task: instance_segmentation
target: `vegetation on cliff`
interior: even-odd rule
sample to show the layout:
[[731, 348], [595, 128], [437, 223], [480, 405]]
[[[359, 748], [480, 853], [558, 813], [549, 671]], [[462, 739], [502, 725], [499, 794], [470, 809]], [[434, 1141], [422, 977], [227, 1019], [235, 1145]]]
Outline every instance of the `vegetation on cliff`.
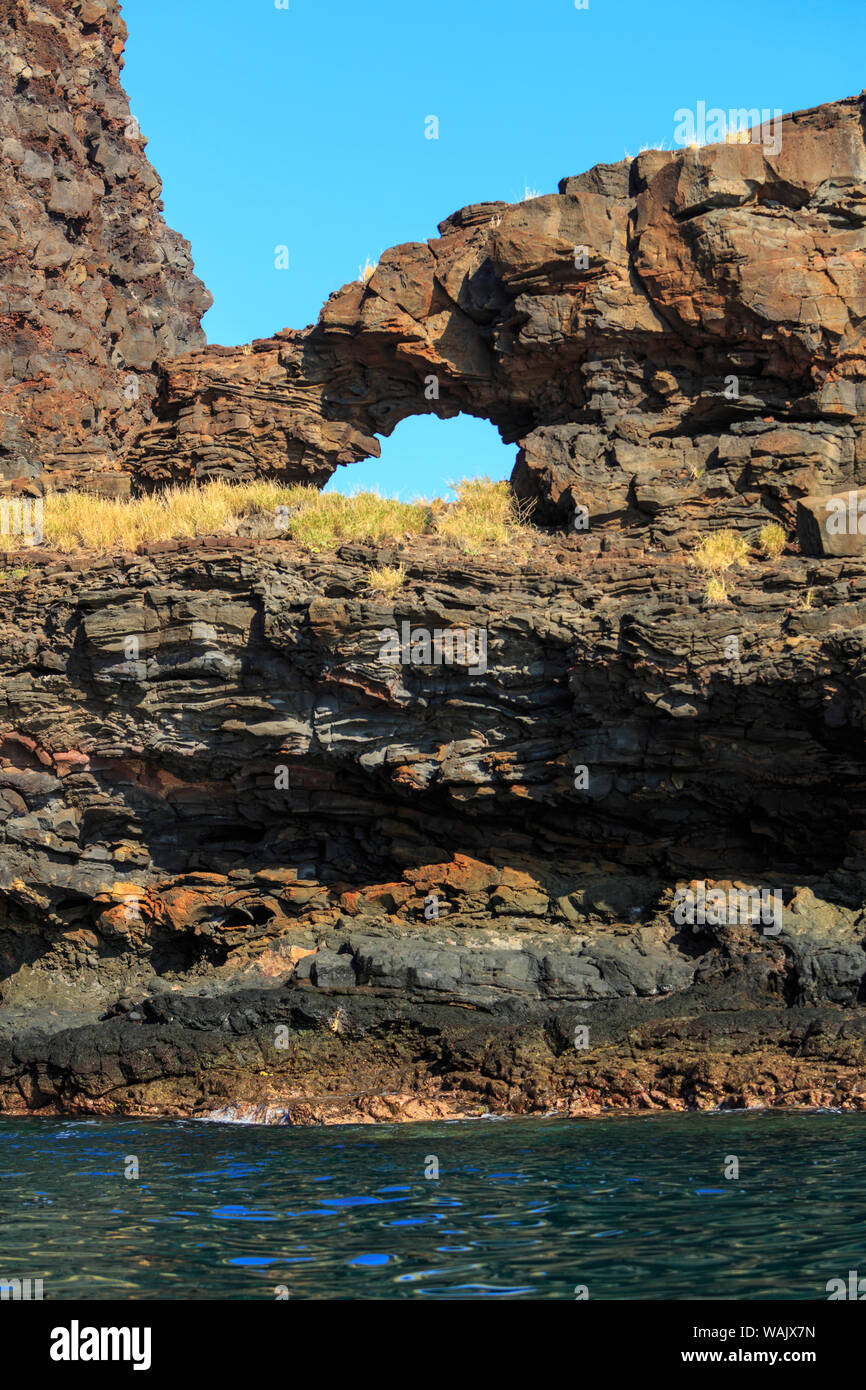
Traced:
[[[165, 540], [235, 535], [250, 518], [263, 520], [275, 536], [286, 533], [312, 551], [330, 549], [344, 542], [379, 544], [419, 536], [438, 536], [451, 541], [472, 554], [517, 543], [530, 510], [516, 498], [509, 484], [484, 477], [455, 482], [456, 501], [418, 499], [407, 503], [367, 490], [349, 495], [323, 493], [314, 486], [299, 484], [285, 486], [265, 480], [235, 483], [219, 480], [192, 486], [176, 485], [156, 493], [131, 500], [108, 499], [89, 492], [72, 491], [51, 495], [41, 502], [41, 541], [51, 549], [68, 552], [80, 549], [102, 552], [134, 550], [137, 546]], [[18, 551], [27, 537], [9, 528], [7, 534], [0, 533], [0, 550]]]

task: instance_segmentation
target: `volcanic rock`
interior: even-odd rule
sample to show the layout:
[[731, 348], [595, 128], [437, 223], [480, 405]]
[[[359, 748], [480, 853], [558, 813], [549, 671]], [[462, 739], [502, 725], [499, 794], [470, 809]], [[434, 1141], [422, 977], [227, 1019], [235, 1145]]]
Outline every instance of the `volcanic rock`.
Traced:
[[108, 494], [128, 494], [131, 474], [122, 460], [126, 441], [151, 417], [158, 361], [205, 343], [199, 320], [213, 301], [193, 272], [189, 244], [167, 226], [162, 215], [161, 181], [144, 154], [146, 143], [119, 80], [126, 32], [117, 0], [5, 0], [0, 9], [0, 433], [0, 491], [44, 492], [86, 486]]
[[383, 255], [369, 280], [345, 286], [328, 300], [316, 325], [236, 348], [206, 348], [165, 363], [155, 420], [131, 446], [129, 463], [141, 488], [172, 481], [265, 476], [323, 484], [338, 466], [379, 453], [378, 441], [409, 415], [470, 413], [493, 421], [506, 443], [520, 444], [513, 484], [535, 507], [535, 521], [613, 529], [628, 543], [678, 549], [702, 526], [751, 530], [775, 519], [793, 531], [798, 500], [866, 482], [866, 152], [862, 96], [784, 117], [778, 133], [779, 150], [751, 142], [647, 153], [561, 182], [559, 191], [516, 204], [480, 203], [447, 217], [431, 241], [396, 246]]
[[[6, 485], [19, 491], [158, 489], [168, 482], [267, 477], [323, 483], [413, 413], [484, 415], [520, 450], [513, 484], [534, 510], [528, 543], [473, 556], [443, 537], [310, 553], [261, 515], [244, 535], [140, 546], [138, 553], [53, 554], [42, 544], [11, 554], [0, 574], [0, 1108], [6, 1111], [209, 1115], [296, 1124], [518, 1112], [800, 1104], [866, 1106], [866, 784], [863, 745], [866, 565], [858, 526], [836, 544], [822, 521], [866, 486], [866, 158], [862, 96], [785, 117], [778, 141], [652, 152], [563, 179], [558, 192], [517, 204], [477, 203], [444, 220], [435, 239], [387, 251], [369, 279], [336, 292], [314, 326], [237, 347], [198, 347], [206, 294], [192, 275], [187, 246], [161, 221], [158, 181], [133, 137], [118, 74], [124, 32], [114, 0], [10, 0], [3, 9], [0, 263], [5, 303], [0, 354]], [[391, 663], [381, 633], [404, 626], [485, 634], [485, 662]], [[741, 531], [749, 553], [711, 586], [691, 551], [718, 529]], [[399, 561], [406, 580], [390, 599], [370, 590], [369, 570]], [[765, 918], [682, 908], [719, 902], [773, 902]], [[783, 526], [784, 547], [756, 544], [768, 522]]]
[[[737, 570], [725, 606], [707, 605], [684, 558], [590, 554], [539, 539], [534, 558], [518, 570], [508, 554], [471, 559], [441, 542], [404, 546], [407, 585], [393, 601], [367, 594], [362, 577], [378, 554], [359, 546], [313, 557], [287, 538], [155, 547], [136, 556], [53, 557], [37, 547], [2, 582], [0, 790], [0, 936], [4, 977], [0, 1015], [0, 1098], [7, 1109], [261, 1114], [293, 1122], [376, 1117], [383, 1092], [404, 1097], [386, 1116], [658, 1105], [673, 1107], [802, 1099], [862, 1104], [866, 788], [862, 736], [866, 560], [783, 558]], [[402, 623], [487, 626], [489, 668], [383, 665], [379, 632]], [[780, 933], [749, 923], [676, 925], [675, 891], [696, 882], [779, 892]], [[118, 640], [147, 634], [147, 660], [124, 663]], [[340, 604], [340, 628], [321, 626], [326, 603]]]

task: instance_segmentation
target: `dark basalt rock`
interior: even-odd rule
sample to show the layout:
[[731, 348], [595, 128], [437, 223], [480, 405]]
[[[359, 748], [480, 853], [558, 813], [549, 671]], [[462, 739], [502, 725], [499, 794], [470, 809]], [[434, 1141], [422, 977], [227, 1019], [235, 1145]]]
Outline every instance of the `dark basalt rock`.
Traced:
[[[54, 555], [34, 545], [0, 572], [0, 1108], [225, 1115], [296, 1124], [497, 1112], [798, 1103], [863, 1108], [866, 848], [863, 724], [866, 574], [858, 527], [834, 548], [820, 529], [828, 498], [865, 486], [866, 159], [862, 97], [785, 117], [777, 152], [751, 143], [647, 154], [563, 180], [559, 192], [518, 204], [478, 203], [447, 218], [431, 242], [393, 247], [368, 280], [332, 295], [315, 326], [236, 348], [196, 348], [205, 297], [184, 245], [161, 221], [156, 175], [123, 131], [129, 111], [117, 77], [123, 36], [115, 0], [10, 0], [3, 10], [0, 260], [6, 318], [0, 312], [0, 393], [7, 488], [47, 492], [83, 482], [108, 493], [222, 476], [326, 480], [337, 466], [366, 457], [407, 414], [483, 414], [520, 447], [514, 487], [535, 506], [531, 545], [472, 558], [442, 539], [310, 555], [259, 517], [242, 536], [152, 545], [133, 555]], [[711, 603], [686, 551], [714, 528], [753, 533], [773, 519], [788, 532], [783, 554], [729, 569], [726, 602]], [[405, 624], [430, 631], [485, 631], [485, 660], [393, 665], [382, 635]], [[773, 893], [773, 923], [680, 916], [678, 893]], [[398, 561], [407, 581], [392, 600], [373, 596], [369, 567]], [[117, 398], [130, 374], [139, 396]]]
[[465, 208], [439, 224], [440, 237], [389, 249], [367, 282], [347, 285], [330, 297], [315, 326], [232, 349], [208, 347], [165, 364], [156, 420], [133, 444], [129, 462], [140, 487], [217, 476], [271, 476], [323, 484], [337, 466], [378, 454], [378, 440], [409, 415], [470, 413], [493, 420], [505, 440], [521, 446], [513, 481], [540, 523], [570, 524], [577, 514], [594, 528], [616, 529], [630, 543], [676, 549], [693, 539], [696, 528], [729, 526], [746, 531], [777, 519], [793, 531], [798, 500], [866, 482], [866, 362], [863, 327], [866, 310], [866, 153], [862, 96], [784, 117], [772, 145], [735, 143], [644, 155], [561, 181], [559, 192], [516, 204], [488, 203]]
[[[862, 675], [866, 562], [848, 559], [755, 561], [730, 580], [730, 605], [709, 608], [682, 558], [605, 556], [588, 538], [567, 545], [541, 538], [532, 563], [462, 557], [443, 543], [403, 548], [409, 581], [396, 602], [364, 595], [362, 577], [377, 555], [360, 547], [312, 557], [286, 539], [156, 547], [140, 556], [63, 558], [32, 551], [28, 577], [3, 581], [3, 739], [0, 745], [0, 935], [4, 977], [0, 1015], [0, 1098], [5, 1107], [191, 1113], [225, 1109], [266, 1118], [344, 1119], [516, 1109], [800, 1101], [861, 1104], [860, 1000], [866, 964]], [[406, 619], [415, 626], [488, 627], [488, 668], [387, 665], [380, 633]], [[755, 925], [676, 925], [673, 891], [692, 881], [779, 891], [779, 934]], [[141, 659], [124, 660], [124, 640], [141, 637]], [[588, 1048], [573, 1046], [580, 1025], [589, 1026]]]

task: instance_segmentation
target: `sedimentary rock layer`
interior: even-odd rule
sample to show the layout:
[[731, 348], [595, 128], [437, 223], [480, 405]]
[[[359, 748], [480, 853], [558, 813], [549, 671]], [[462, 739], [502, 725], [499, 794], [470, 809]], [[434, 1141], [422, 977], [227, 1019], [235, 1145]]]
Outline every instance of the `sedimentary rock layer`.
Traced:
[[[0, 572], [0, 1109], [234, 1115], [295, 1123], [484, 1112], [767, 1103], [863, 1105], [866, 840], [863, 726], [866, 572], [859, 518], [866, 477], [866, 158], [862, 96], [786, 117], [772, 138], [643, 155], [563, 180], [558, 192], [517, 204], [479, 203], [445, 219], [436, 238], [387, 251], [369, 279], [333, 294], [314, 326], [239, 347], [199, 347], [207, 293], [193, 275], [187, 245], [163, 223], [158, 186], [118, 79], [124, 34], [116, 0], [0, 0], [0, 488], [37, 494], [83, 485], [108, 494], [217, 477], [325, 481], [338, 466], [378, 453], [378, 439], [413, 413], [484, 415], [519, 449], [514, 487], [534, 508], [534, 527], [514, 549], [471, 558], [445, 540], [309, 554], [260, 517], [243, 536], [147, 547], [135, 554], [53, 556], [37, 543]], [[705, 533], [730, 527], [749, 536], [776, 519], [788, 537], [780, 556], [733, 567], [711, 595], [687, 553]], [[773, 900], [769, 920], [680, 912], [684, 892]], [[402, 564], [407, 580], [388, 601], [371, 593], [370, 566]]]
[[[368, 565], [398, 556], [356, 548], [314, 557], [286, 539], [163, 545], [136, 556], [71, 559], [32, 551], [27, 573], [7, 573], [2, 590], [0, 745], [0, 1103], [5, 1109], [223, 1113], [302, 1121], [494, 1112], [780, 1101], [863, 1105], [864, 854], [863, 683], [866, 562], [853, 559], [755, 561], [729, 581], [730, 605], [714, 608], [682, 556], [606, 557], [599, 539], [539, 535], [528, 561], [465, 558], [443, 541], [400, 549], [408, 583], [394, 601], [364, 594]], [[779, 892], [779, 927], [676, 923], [674, 891], [696, 882]], [[485, 630], [486, 662], [393, 664], [389, 633]]]

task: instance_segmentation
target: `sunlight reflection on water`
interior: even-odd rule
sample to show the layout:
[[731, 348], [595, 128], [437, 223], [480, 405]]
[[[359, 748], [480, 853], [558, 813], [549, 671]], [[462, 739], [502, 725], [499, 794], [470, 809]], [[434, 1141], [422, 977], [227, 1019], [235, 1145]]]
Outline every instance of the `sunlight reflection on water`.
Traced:
[[[284, 1285], [292, 1298], [574, 1298], [576, 1286], [587, 1285], [591, 1299], [826, 1298], [826, 1281], [866, 1262], [866, 1182], [861, 1163], [866, 1115], [731, 1113], [576, 1120], [544, 1119], [327, 1129], [270, 1128], [171, 1121], [0, 1119], [0, 1278], [43, 1278], [46, 1297], [273, 1299]], [[124, 1178], [129, 1155], [139, 1157], [139, 1179]], [[728, 1155], [739, 1158], [739, 1177], [725, 1180]], [[440, 1162], [439, 1180], [424, 1177], [430, 1155]]]

